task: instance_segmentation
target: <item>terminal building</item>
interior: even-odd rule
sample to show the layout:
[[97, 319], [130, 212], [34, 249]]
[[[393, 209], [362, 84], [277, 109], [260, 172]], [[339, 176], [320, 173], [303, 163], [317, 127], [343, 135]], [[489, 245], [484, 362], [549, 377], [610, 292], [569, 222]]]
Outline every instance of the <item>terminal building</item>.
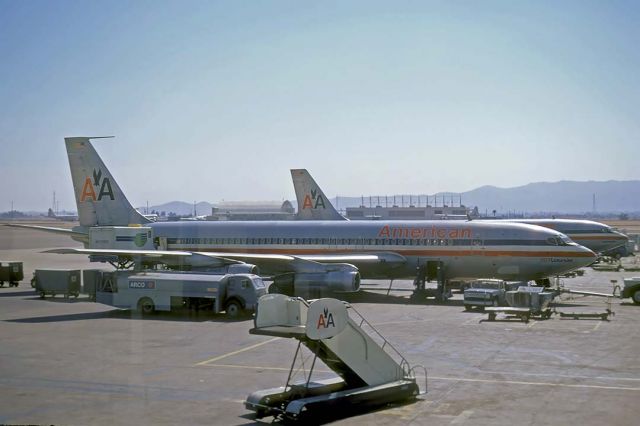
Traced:
[[220, 202], [217, 206], [212, 208], [211, 216], [207, 217], [207, 220], [222, 220], [239, 221], [262, 220], [294, 220], [296, 217], [294, 205], [290, 201], [286, 200], [282, 201], [234, 201]]
[[[401, 206], [396, 204], [397, 197], [392, 197], [393, 203], [389, 206], [389, 197], [382, 197], [385, 205], [381, 205], [380, 201], [381, 197], [369, 197], [369, 206], [365, 206], [364, 197], [362, 197], [362, 204], [358, 207], [346, 207], [345, 212], [345, 216], [350, 220], [427, 220], [450, 219], [467, 219], [469, 216], [474, 217], [478, 217], [478, 213], [477, 208], [471, 209], [462, 204], [460, 196], [456, 196], [457, 201], [452, 194], [449, 199], [441, 198], [434, 196], [431, 200], [433, 201], [433, 205], [429, 203], [431, 197], [423, 196], [402, 196]], [[408, 205], [404, 205], [405, 197], [409, 201]], [[417, 205], [413, 202], [417, 200]], [[371, 201], [376, 200], [375, 204]]]

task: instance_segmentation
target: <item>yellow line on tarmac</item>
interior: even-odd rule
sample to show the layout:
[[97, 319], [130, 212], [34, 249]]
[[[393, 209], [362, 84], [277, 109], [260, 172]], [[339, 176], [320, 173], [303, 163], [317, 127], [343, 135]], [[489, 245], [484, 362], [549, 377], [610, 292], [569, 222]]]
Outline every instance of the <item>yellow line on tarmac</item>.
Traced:
[[279, 337], [275, 337], [263, 342], [252, 345], [236, 351], [230, 352], [226, 354], [207, 360], [194, 364], [195, 366], [199, 366], [206, 365], [213, 362], [244, 352], [254, 349], [261, 346], [279, 339]]

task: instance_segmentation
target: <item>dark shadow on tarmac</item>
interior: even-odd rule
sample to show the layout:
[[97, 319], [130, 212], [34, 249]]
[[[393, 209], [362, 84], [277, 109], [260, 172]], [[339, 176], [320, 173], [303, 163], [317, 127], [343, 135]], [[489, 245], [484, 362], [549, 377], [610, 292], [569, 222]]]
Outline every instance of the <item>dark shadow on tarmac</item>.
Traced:
[[29, 290], [15, 291], [16, 290], [8, 292], [2, 291], [0, 291], [0, 297], [15, 297], [32, 295], [33, 293], [34, 292]]
[[22, 318], [7, 320], [4, 322], [23, 323], [39, 323], [60, 322], [112, 318], [116, 319], [137, 320], [197, 322], [204, 322], [208, 321], [215, 322], [233, 322], [253, 320], [253, 317], [244, 317], [237, 319], [229, 319], [223, 314], [219, 314], [215, 315], [209, 312], [178, 311], [176, 312], [159, 312], [144, 316], [142, 316], [139, 312], [126, 310], [112, 310], [110, 311], [67, 314]]
[[[353, 405], [349, 407], [339, 406], [326, 408], [321, 412], [313, 412], [298, 420], [295, 424], [314, 425], [322, 425], [349, 418], [361, 415], [379, 412], [388, 409], [406, 406], [424, 401], [421, 399], [414, 399], [404, 402], [384, 405], [380, 407], [370, 408], [372, 407], [360, 407]], [[262, 419], [256, 419], [253, 413], [249, 413], [240, 417], [249, 421], [242, 426], [273, 424], [294, 424], [294, 422], [283, 419], [271, 417], [266, 417]]]
[[439, 302], [432, 298], [425, 298], [417, 300], [413, 300], [407, 296], [401, 296], [373, 291], [366, 291], [362, 290], [356, 293], [343, 293], [333, 296], [339, 299], [353, 303], [370, 303], [391, 304], [414, 305], [454, 306], [463, 307], [463, 300], [449, 300], [443, 303]]

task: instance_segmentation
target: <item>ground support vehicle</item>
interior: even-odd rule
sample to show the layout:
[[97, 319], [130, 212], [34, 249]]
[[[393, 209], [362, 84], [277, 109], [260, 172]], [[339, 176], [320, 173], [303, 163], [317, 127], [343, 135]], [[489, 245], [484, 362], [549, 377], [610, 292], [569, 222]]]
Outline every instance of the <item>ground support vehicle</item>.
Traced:
[[78, 297], [81, 289], [81, 277], [80, 270], [56, 269], [45, 270], [36, 268], [31, 284], [42, 299], [47, 295], [54, 297], [58, 294], [62, 294], [66, 299], [71, 296]]
[[515, 317], [526, 323], [528, 322], [532, 315], [532, 311], [530, 308], [516, 307], [488, 307], [483, 310], [488, 314], [488, 321], [495, 321], [499, 313], [501, 313], [508, 317]]
[[266, 288], [260, 276], [249, 274], [205, 274], [185, 273], [116, 271], [103, 273], [102, 281], [96, 292], [96, 301], [105, 304], [124, 309], [135, 309], [144, 314], [181, 308], [217, 313], [225, 311], [228, 317], [236, 318], [254, 311], [259, 297], [266, 294]]
[[624, 278], [624, 286], [620, 294], [620, 298], [631, 298], [634, 303], [640, 305], [640, 277], [635, 277], [631, 278]]
[[561, 318], [582, 319], [600, 319], [603, 321], [608, 321], [609, 316], [616, 315], [609, 307], [603, 312], [590, 312], [586, 313], [582, 312], [556, 312]]
[[505, 295], [506, 300], [509, 306], [507, 307], [491, 307], [485, 308], [485, 312], [487, 312], [489, 321], [494, 321], [499, 313], [518, 318], [524, 322], [528, 322], [531, 317], [538, 317], [542, 319], [547, 319], [551, 316], [552, 312], [550, 304], [558, 293], [551, 291], [545, 291], [546, 289], [542, 287], [526, 286], [522, 286], [515, 290], [507, 291]]
[[92, 301], [96, 301], [96, 291], [102, 280], [102, 275], [104, 271], [99, 269], [86, 269], [82, 271], [82, 293], [87, 294]]
[[24, 277], [23, 270], [23, 262], [7, 261], [2, 261], [0, 264], [0, 287], [3, 287], [5, 282], [7, 282], [9, 287], [17, 287]]
[[507, 305], [505, 296], [507, 291], [513, 290], [523, 284], [519, 282], [511, 283], [502, 280], [488, 279], [471, 281], [464, 291], [464, 304], [465, 310], [470, 310], [475, 307], [482, 309], [489, 307], [503, 306]]
[[[279, 417], [285, 420], [305, 420], [321, 423], [325, 417], [341, 413], [359, 412], [389, 403], [413, 399], [421, 393], [414, 374], [414, 370], [396, 349], [386, 340], [349, 304], [335, 299], [325, 298], [308, 303], [304, 299], [288, 297], [280, 294], [270, 294], [260, 299], [251, 334], [293, 338], [299, 341], [285, 386], [253, 392], [245, 402], [245, 408], [254, 411], [257, 418], [269, 416]], [[312, 381], [312, 374], [318, 358], [340, 377]], [[307, 347], [314, 355], [310, 370], [302, 369], [296, 364], [304, 363], [301, 346]], [[421, 367], [424, 371], [426, 393], [426, 369]], [[302, 371], [302, 377], [294, 377]]]

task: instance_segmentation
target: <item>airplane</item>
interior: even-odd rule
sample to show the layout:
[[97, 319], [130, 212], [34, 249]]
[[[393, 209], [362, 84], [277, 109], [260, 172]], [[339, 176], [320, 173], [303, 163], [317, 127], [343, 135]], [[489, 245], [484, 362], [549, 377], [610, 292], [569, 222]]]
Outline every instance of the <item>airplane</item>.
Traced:
[[[306, 291], [329, 289], [333, 291], [351, 292], [359, 290], [360, 278], [415, 278], [437, 279], [439, 288], [452, 279], [496, 278], [508, 280], [540, 279], [565, 273], [594, 262], [596, 256], [591, 250], [576, 244], [559, 232], [534, 225], [480, 221], [371, 221], [321, 220], [317, 221], [177, 222], [151, 222], [133, 208], [93, 147], [90, 137], [70, 137], [65, 140], [81, 225], [69, 231], [28, 225], [21, 226], [66, 233], [76, 240], [83, 241], [88, 248], [67, 248], [50, 250], [55, 253], [84, 253], [96, 259], [115, 257], [122, 259], [150, 258], [167, 259], [192, 267], [214, 266], [236, 270], [243, 268], [269, 276], [272, 280], [270, 291], [296, 295]], [[90, 233], [96, 228], [138, 226], [144, 238], [121, 239], [132, 243], [131, 249], [90, 248]], [[153, 249], [141, 250], [133, 244], [153, 242]]]
[[505, 221], [509, 221], [517, 223], [523, 223], [540, 226], [555, 230], [567, 235], [570, 239], [578, 244], [588, 248], [597, 253], [602, 253], [625, 244], [628, 240], [628, 236], [613, 229], [609, 226], [605, 224], [590, 220], [568, 219], [553, 219], [502, 219]]
[[[555, 230], [566, 235], [573, 241], [597, 253], [601, 253], [625, 244], [628, 240], [627, 236], [614, 230], [608, 225], [589, 220], [567, 219], [554, 219], [489, 219], [494, 222], [503, 222], [521, 223], [540, 226]], [[321, 205], [305, 202], [310, 194], [324, 194], [306, 169], [292, 169], [291, 172], [296, 193], [298, 208], [298, 212], [303, 212], [305, 218], [316, 220], [345, 220], [335, 209], [327, 199]], [[338, 219], [336, 215], [340, 215]]]

